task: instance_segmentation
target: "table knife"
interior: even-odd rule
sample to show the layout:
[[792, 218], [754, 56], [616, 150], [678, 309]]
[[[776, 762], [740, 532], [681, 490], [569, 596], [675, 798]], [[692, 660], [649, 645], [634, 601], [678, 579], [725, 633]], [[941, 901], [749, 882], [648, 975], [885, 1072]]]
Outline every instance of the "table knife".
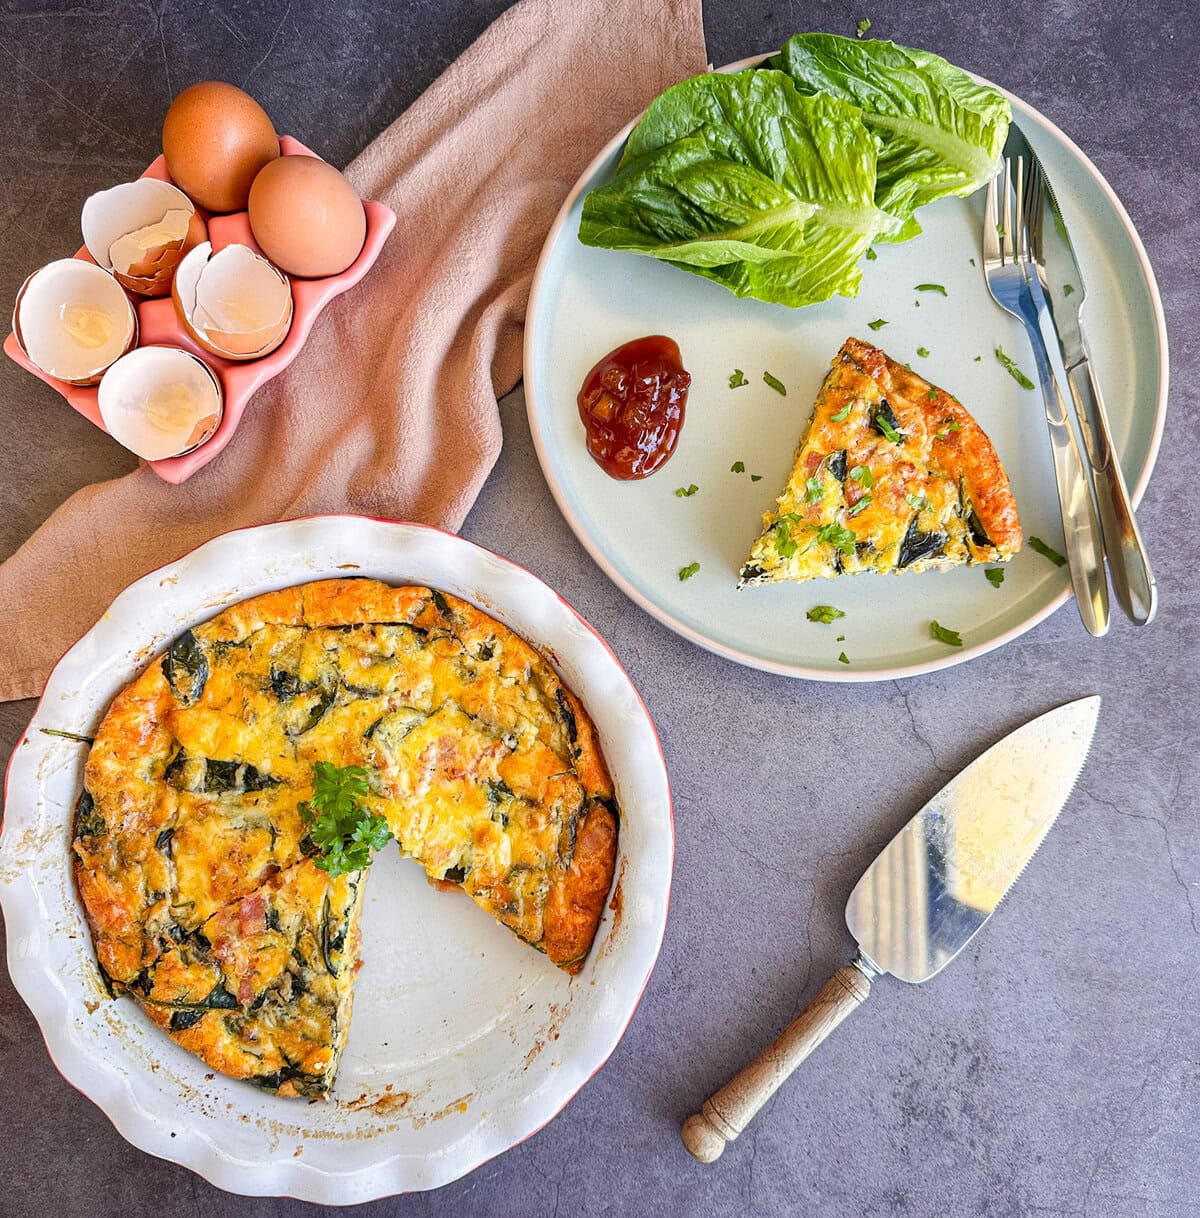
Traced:
[[846, 911], [847, 924], [859, 947], [854, 961], [838, 971], [799, 1016], [764, 1053], [706, 1101], [683, 1125], [682, 1136], [687, 1150], [701, 1162], [713, 1162], [804, 1059], [870, 995], [872, 982], [885, 972], [909, 984], [927, 981], [958, 955], [977, 934], [1032, 857], [1066, 803], [1085, 762], [1097, 720], [1100, 698], [1092, 696], [1069, 703], [1034, 719], [993, 745], [923, 806], [880, 853], [851, 892]]
[[1050, 322], [1046, 343], [1057, 345], [1089, 461], [1110, 576], [1118, 603], [1131, 621], [1143, 626], [1152, 620], [1157, 610], [1157, 589], [1112, 438], [1103, 399], [1089, 355], [1081, 317], [1087, 296], [1082, 272], [1050, 178], [1023, 133], [1013, 124], [1006, 150], [1024, 157], [1031, 168], [1026, 209], [1033, 258]]

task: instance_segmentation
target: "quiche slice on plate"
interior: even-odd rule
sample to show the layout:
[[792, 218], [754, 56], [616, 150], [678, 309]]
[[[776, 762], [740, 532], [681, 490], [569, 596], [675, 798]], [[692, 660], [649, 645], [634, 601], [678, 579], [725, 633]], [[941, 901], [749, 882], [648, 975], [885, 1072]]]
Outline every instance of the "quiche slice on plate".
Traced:
[[842, 346], [818, 394], [810, 423], [799, 444], [792, 473], [773, 511], [763, 514], [763, 529], [741, 570], [739, 586], [863, 573], [944, 570], [958, 565], [1007, 562], [1022, 546], [1022, 533], [1009, 480], [990, 440], [968, 411], [952, 396], [866, 342], [850, 337]]

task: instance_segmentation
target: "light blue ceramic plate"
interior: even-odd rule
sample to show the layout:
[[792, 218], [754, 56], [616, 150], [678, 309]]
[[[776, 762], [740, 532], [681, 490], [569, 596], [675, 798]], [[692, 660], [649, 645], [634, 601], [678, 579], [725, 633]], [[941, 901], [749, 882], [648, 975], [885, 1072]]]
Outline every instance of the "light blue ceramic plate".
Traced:
[[[735, 297], [719, 286], [645, 257], [584, 247], [577, 238], [582, 196], [613, 172], [628, 127], [608, 144], [577, 183], [551, 229], [537, 269], [527, 317], [525, 375], [529, 420], [542, 468], [562, 512], [593, 558], [628, 595], [677, 633], [717, 653], [757, 668], [812, 679], [851, 681], [887, 679], [930, 672], [980, 655], [1028, 631], [1070, 598], [1068, 573], [1026, 547], [1012, 562], [999, 589], [976, 567], [943, 574], [869, 576], [735, 590], [737, 570], [790, 471], [792, 456], [831, 358], [849, 334], [869, 340], [962, 400], [991, 437], [1011, 478], [1025, 532], [1064, 550], [1046, 428], [1039, 395], [1022, 389], [992, 354], [999, 343], [1032, 376], [1032, 359], [1022, 328], [990, 301], [978, 262], [984, 192], [968, 200], [946, 200], [921, 210], [922, 235], [906, 244], [877, 246], [878, 261], [866, 263], [861, 296], [797, 310]], [[1027, 134], [1056, 186], [1088, 285], [1085, 321], [1116, 444], [1135, 501], [1140, 500], [1154, 463], [1166, 414], [1167, 341], [1159, 293], [1141, 241], [1112, 189], [1085, 155], [1040, 113], [1013, 97], [1014, 118]], [[575, 398], [586, 373], [602, 355], [628, 339], [661, 332], [676, 339], [693, 380], [678, 450], [660, 471], [641, 482], [621, 483], [605, 475], [587, 453]], [[829, 602], [847, 614], [831, 626], [807, 621], [807, 609]], [[962, 649], [932, 639], [928, 623], [934, 619], [962, 633]], [[731, 391], [728, 379], [735, 368], [743, 369], [750, 385]], [[788, 388], [784, 398], [763, 382], [766, 370]], [[913, 290], [928, 281], [945, 285], [948, 296]], [[695, 561], [700, 573], [682, 583], [677, 572]], [[674, 489], [695, 483], [699, 492], [681, 499]], [[873, 332], [866, 323], [882, 317], [890, 324]]]

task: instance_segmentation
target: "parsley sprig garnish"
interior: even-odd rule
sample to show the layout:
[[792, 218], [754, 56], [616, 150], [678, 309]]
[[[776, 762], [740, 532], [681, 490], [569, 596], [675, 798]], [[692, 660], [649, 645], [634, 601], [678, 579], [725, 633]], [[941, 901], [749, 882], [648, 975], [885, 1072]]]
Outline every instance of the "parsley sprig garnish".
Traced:
[[369, 864], [372, 850], [380, 850], [392, 836], [385, 818], [372, 813], [361, 801], [368, 791], [367, 771], [357, 766], [337, 767], [327, 762], [316, 762], [313, 767], [313, 794], [311, 800], [299, 804], [299, 811], [304, 823], [309, 826], [309, 837], [320, 852], [314, 864], [332, 877], [361, 870]]

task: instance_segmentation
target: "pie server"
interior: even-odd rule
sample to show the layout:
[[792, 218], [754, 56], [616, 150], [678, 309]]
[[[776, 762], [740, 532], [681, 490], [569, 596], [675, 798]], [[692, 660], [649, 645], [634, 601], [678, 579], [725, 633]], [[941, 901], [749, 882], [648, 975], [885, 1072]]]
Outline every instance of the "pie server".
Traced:
[[845, 919], [860, 948], [853, 962], [839, 970], [804, 1010], [764, 1053], [713, 1095], [682, 1126], [683, 1145], [701, 1162], [713, 1162], [798, 1066], [869, 995], [872, 980], [884, 972], [910, 983], [925, 982], [950, 962], [977, 934], [1038, 848], [1066, 802], [1083, 767], [1095, 729], [1101, 698], [1093, 695], [1042, 715], [1003, 738], [953, 779], [903, 827], [872, 863], [850, 894]]

